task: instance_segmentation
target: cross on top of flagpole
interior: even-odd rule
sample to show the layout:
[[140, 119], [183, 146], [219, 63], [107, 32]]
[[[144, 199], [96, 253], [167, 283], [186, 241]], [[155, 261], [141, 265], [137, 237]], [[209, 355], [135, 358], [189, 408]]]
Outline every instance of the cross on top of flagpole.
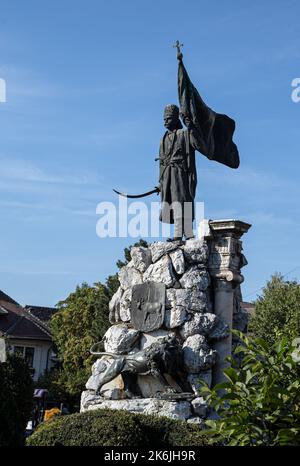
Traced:
[[182, 48], [184, 44], [180, 44], [179, 40], [177, 40], [175, 44], [174, 43], [173, 48], [176, 48], [177, 50], [177, 58], [178, 60], [182, 60], [183, 56], [182, 52], [181, 51], [181, 46]]

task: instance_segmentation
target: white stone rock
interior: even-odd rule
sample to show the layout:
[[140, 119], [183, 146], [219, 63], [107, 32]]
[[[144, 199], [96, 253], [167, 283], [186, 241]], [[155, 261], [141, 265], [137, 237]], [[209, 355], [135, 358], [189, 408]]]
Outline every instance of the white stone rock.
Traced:
[[108, 329], [103, 338], [105, 351], [117, 354], [127, 353], [136, 345], [139, 338], [140, 332], [137, 330], [129, 328], [124, 324], [118, 324], [114, 325]]
[[[152, 375], [137, 375], [137, 384], [144, 399], [145, 398], [154, 398], [159, 396], [159, 393], [165, 392], [165, 387], [161, 381], [157, 378]], [[166, 379], [168, 376], [168, 384], [172, 387], [178, 392], [182, 391], [178, 385], [173, 379], [172, 377], [165, 374]]]
[[172, 309], [170, 308], [175, 307], [176, 303], [176, 297], [175, 295], [176, 291], [174, 288], [170, 288], [166, 290], [166, 302], [165, 304], [167, 309]]
[[166, 309], [165, 311], [164, 324], [166, 328], [171, 329], [181, 326], [189, 317], [184, 307], [178, 306], [177, 307], [170, 309]]
[[150, 249], [149, 249], [145, 247], [140, 246], [136, 247], [132, 247], [130, 252], [132, 260], [134, 267], [142, 273], [149, 267], [152, 262], [151, 253]]
[[173, 269], [171, 260], [170, 260], [169, 256], [164, 256], [154, 264], [151, 264], [144, 274], [143, 277], [143, 281], [146, 282], [151, 281], [159, 283], [164, 283], [167, 287], [171, 287], [175, 283], [176, 279]]
[[142, 282], [142, 275], [133, 265], [133, 261], [131, 261], [119, 271], [118, 276], [120, 283], [121, 288], [124, 290], [128, 289], [137, 284], [143, 283]]
[[123, 292], [122, 288], [120, 286], [113, 296], [109, 303], [109, 319], [110, 323], [114, 323], [119, 321], [120, 319], [120, 302]]
[[151, 244], [150, 243], [150, 247], [152, 258], [152, 262], [154, 263], [166, 254], [171, 252], [178, 248], [178, 244], [175, 242], [155, 242]]
[[199, 240], [207, 239], [211, 239], [213, 237], [211, 229], [209, 224], [209, 220], [205, 219], [203, 219], [203, 220], [199, 222], [198, 229], [198, 234]]
[[176, 420], [187, 420], [191, 415], [191, 406], [190, 402], [186, 401], [175, 402], [160, 400], [151, 399], [150, 403], [147, 406], [145, 410], [145, 414], [156, 414], [160, 416], [164, 416]]
[[184, 273], [185, 269], [185, 262], [183, 253], [181, 249], [177, 249], [169, 254], [170, 257], [175, 271], [177, 274], [181, 275]]
[[175, 302], [177, 306], [181, 306], [186, 308], [186, 310], [198, 312], [204, 312], [207, 308], [207, 294], [204, 292], [199, 290], [185, 289], [177, 289], [175, 292]]
[[210, 313], [196, 313], [192, 315], [190, 320], [184, 323], [184, 324], [180, 330], [180, 334], [184, 340], [185, 339], [193, 335], [200, 334], [206, 336], [208, 336], [212, 331], [217, 322], [217, 315]]
[[115, 400], [106, 400], [89, 392], [83, 392], [81, 399], [81, 412], [99, 409], [114, 409], [125, 410], [130, 412], [146, 414], [150, 415], [153, 414], [166, 417], [177, 420], [186, 420], [190, 418], [192, 413], [191, 410], [191, 404], [187, 401], [169, 401], [152, 398]]
[[214, 364], [216, 362], [217, 352], [213, 350], [207, 345], [205, 337], [201, 335], [194, 335], [187, 338], [183, 345], [183, 361], [185, 370], [189, 373], [195, 373], [206, 370], [210, 369]]
[[198, 398], [193, 399], [191, 403], [192, 405], [192, 409], [195, 415], [200, 416], [198, 417], [205, 418], [207, 415], [208, 407], [207, 403], [203, 397], [196, 397]]
[[209, 339], [211, 340], [218, 341], [228, 337], [230, 334], [230, 330], [228, 325], [223, 321], [219, 318], [217, 318], [217, 320], [216, 324], [213, 329], [209, 334]]
[[193, 288], [194, 290], [205, 291], [208, 287], [210, 283], [210, 278], [208, 272], [204, 269], [198, 268], [198, 265], [191, 265], [184, 274], [179, 281], [182, 287], [188, 289]]
[[129, 288], [124, 292], [120, 301], [120, 308], [119, 312], [121, 321], [125, 322], [129, 322], [131, 317], [130, 309], [131, 305], [132, 295], [132, 288]]
[[202, 240], [192, 239], [186, 241], [186, 243], [183, 247], [184, 256], [187, 261], [191, 263], [195, 263], [204, 265], [207, 263], [209, 252], [208, 247], [206, 242]]
[[140, 339], [140, 348], [141, 350], [146, 348], [150, 346], [151, 344], [160, 339], [162, 339], [170, 335], [172, 335], [175, 333], [166, 330], [160, 329], [152, 332], [146, 333], [142, 333]]
[[191, 387], [193, 391], [196, 395], [199, 395], [202, 385], [201, 380], [202, 380], [210, 387], [211, 387], [212, 381], [212, 370], [210, 369], [211, 370], [203, 371], [194, 374], [192, 373], [188, 375], [187, 380]]

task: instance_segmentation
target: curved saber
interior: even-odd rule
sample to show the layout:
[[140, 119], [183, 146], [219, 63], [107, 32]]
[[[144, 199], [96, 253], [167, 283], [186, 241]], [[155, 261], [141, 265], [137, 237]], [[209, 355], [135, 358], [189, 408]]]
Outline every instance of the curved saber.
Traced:
[[158, 194], [159, 194], [160, 190], [158, 187], [156, 187], [152, 190], [141, 194], [132, 195], [120, 192], [114, 189], [113, 190], [115, 193], [123, 197], [130, 198], [140, 198], [148, 196], [155, 193]]

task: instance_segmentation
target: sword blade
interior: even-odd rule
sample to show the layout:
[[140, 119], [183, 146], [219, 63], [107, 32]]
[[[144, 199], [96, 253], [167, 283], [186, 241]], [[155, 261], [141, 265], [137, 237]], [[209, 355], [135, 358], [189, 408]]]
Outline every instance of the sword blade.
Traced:
[[153, 190], [140, 194], [133, 195], [120, 192], [114, 189], [113, 190], [115, 193], [123, 197], [130, 198], [140, 198], [148, 196], [152, 194], [157, 193], [157, 195], [160, 191], [158, 187], [155, 187]]

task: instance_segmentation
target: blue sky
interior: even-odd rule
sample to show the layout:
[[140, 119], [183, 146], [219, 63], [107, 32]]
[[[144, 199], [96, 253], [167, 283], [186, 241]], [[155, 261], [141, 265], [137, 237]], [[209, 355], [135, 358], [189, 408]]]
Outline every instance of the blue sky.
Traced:
[[96, 205], [102, 201], [116, 200], [111, 187], [140, 192], [157, 184], [157, 166], [154, 160], [163, 131], [162, 114], [164, 105], [177, 101], [177, 60], [172, 44], [178, 39], [184, 43], [184, 62], [192, 80], [208, 105], [221, 113], [226, 113], [236, 120], [235, 141], [239, 147], [241, 164], [237, 172], [197, 155], [198, 178], [197, 201], [205, 201], [205, 216], [212, 219], [238, 218], [254, 225], [244, 237], [244, 251], [249, 263], [244, 272], [243, 294], [246, 300], [254, 299], [256, 290], [263, 286], [274, 270], [285, 273], [298, 267], [288, 278], [300, 278], [299, 226], [299, 127], [300, 105], [291, 100], [291, 81], [300, 75], [300, 5], [298, 0], [261, 0], [163, 1], [78, 0], [28, 1], [6, 0], [0, 4], [0, 77], [7, 83], [7, 103], [0, 103], [0, 229], [0, 288], [22, 304], [53, 305], [73, 291], [78, 283], [101, 281], [116, 270], [115, 263], [131, 240], [126, 238], [98, 238], [96, 234]]

